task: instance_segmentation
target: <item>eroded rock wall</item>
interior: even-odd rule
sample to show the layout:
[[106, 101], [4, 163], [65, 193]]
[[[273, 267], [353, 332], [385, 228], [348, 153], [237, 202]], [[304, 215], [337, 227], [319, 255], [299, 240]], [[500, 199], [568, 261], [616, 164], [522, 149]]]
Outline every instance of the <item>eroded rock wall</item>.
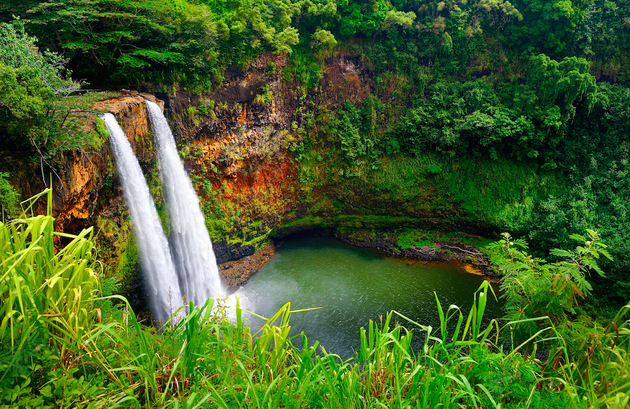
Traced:
[[[43, 191], [49, 185], [52, 177], [53, 199], [53, 214], [56, 219], [57, 231], [76, 232], [94, 223], [94, 217], [103, 210], [103, 202], [115, 201], [120, 193], [116, 192], [113, 197], [104, 197], [104, 188], [108, 178], [115, 178], [115, 173], [110, 156], [109, 145], [106, 138], [99, 151], [67, 152], [64, 157], [56, 161], [60, 166], [52, 172], [38, 161], [29, 161], [22, 155], [7, 155], [2, 167], [16, 176], [14, 180], [24, 199]], [[134, 151], [141, 161], [152, 161], [154, 157], [147, 114], [144, 105], [144, 98], [158, 102], [163, 109], [164, 104], [151, 95], [128, 92], [118, 97], [99, 102], [93, 107], [100, 111], [111, 112], [118, 120], [129, 139]], [[92, 115], [86, 118], [85, 127], [91, 131], [96, 131], [96, 116]], [[45, 213], [45, 200], [41, 200], [36, 203], [35, 209], [36, 213]]]
[[[367, 186], [359, 179], [343, 176], [339, 143], [331, 134], [330, 127], [339, 109], [349, 104], [359, 106], [375, 91], [372, 73], [360, 58], [341, 50], [330, 58], [320, 61], [319, 78], [315, 83], [303, 84], [284, 55], [263, 54], [244, 70], [233, 67], [227, 70], [224, 84], [210, 92], [200, 94], [179, 89], [175, 83], [168, 94], [124, 93], [119, 97], [96, 103], [96, 109], [113, 113], [125, 131], [147, 177], [158, 206], [162, 204], [161, 190], [144, 99], [150, 99], [164, 108], [174, 130], [182, 158], [199, 195], [219, 264], [253, 255], [264, 246], [270, 236], [280, 236], [315, 228], [328, 229], [339, 228], [383, 229], [410, 226], [439, 228], [449, 224], [458, 211], [455, 207], [436, 210], [427, 204], [435, 194], [428, 187], [419, 189], [417, 196], [401, 200]], [[68, 154], [57, 173], [62, 183], [55, 183], [55, 210], [59, 229], [74, 232], [88, 226], [96, 226], [101, 247], [109, 268], [125, 275], [134, 259], [129, 220], [107, 144], [97, 152], [80, 152]], [[43, 188], [35, 163], [20, 176], [20, 187], [24, 195], [36, 193]], [[384, 85], [379, 97], [384, 102], [396, 86]], [[96, 130], [96, 117], [91, 117], [85, 125]], [[389, 118], [382, 118], [379, 126], [387, 127]], [[312, 156], [305, 160], [305, 152]]]
[[[165, 98], [183, 155], [202, 202], [219, 262], [223, 262], [253, 254], [259, 244], [271, 235], [280, 236], [317, 228], [331, 229], [337, 227], [374, 228], [411, 227], [438, 228], [449, 224], [457, 209], [436, 210], [427, 204], [436, 194], [428, 187], [423, 187], [413, 199], [397, 200], [391, 195], [376, 191], [358, 179], [349, 178], [339, 173], [344, 166], [340, 153], [340, 144], [330, 134], [330, 127], [340, 109], [348, 104], [361, 106], [369, 95], [375, 93], [372, 73], [359, 57], [342, 51], [322, 62], [319, 81], [308, 86], [298, 80], [291, 70], [295, 70], [282, 55], [263, 54], [244, 71], [234, 68], [227, 71], [225, 82], [220, 88], [202, 95], [181, 91], [159, 96]], [[385, 101], [396, 87], [390, 83], [380, 94]], [[319, 159], [305, 161], [302, 152], [306, 150]], [[384, 128], [389, 124], [389, 118], [383, 118], [378, 125]], [[305, 144], [318, 145], [305, 148]]]

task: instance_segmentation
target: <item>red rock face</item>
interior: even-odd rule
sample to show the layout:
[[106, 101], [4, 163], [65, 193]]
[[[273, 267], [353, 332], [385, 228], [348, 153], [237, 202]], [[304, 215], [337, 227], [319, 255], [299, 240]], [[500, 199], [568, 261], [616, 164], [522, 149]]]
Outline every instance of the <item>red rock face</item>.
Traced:
[[[288, 67], [286, 57], [269, 53], [257, 58], [244, 72], [234, 67], [227, 70], [224, 84], [203, 97], [180, 90], [164, 96], [165, 102], [152, 95], [127, 92], [118, 97], [98, 102], [94, 106], [97, 110], [110, 112], [115, 115], [145, 170], [152, 173], [155, 165], [155, 154], [144, 99], [152, 100], [164, 108], [166, 102], [176, 138], [203, 204], [211, 199], [217, 201], [226, 224], [218, 234], [225, 233], [246, 242], [269, 231], [280, 223], [284, 215], [296, 209], [296, 203], [311, 193], [312, 187], [299, 181], [299, 163], [295, 162], [292, 151], [304, 137], [298, 129], [303, 127], [305, 114], [316, 116], [321, 111], [332, 112], [347, 101], [359, 104], [372, 90], [370, 73], [359, 58], [343, 51], [325, 61], [319, 84], [307, 90], [297, 79], [282, 74]], [[124, 215], [120, 210], [124, 205], [109, 152], [109, 145], [106, 141], [99, 152], [74, 152], [66, 155], [54, 181], [54, 213], [57, 217], [57, 227], [59, 231], [77, 232], [104, 219], [112, 221], [120, 228], [123, 224]], [[27, 168], [21, 163], [20, 188], [24, 196], [35, 194], [44, 188], [37, 163]], [[86, 118], [86, 129], [96, 130], [96, 116]], [[322, 124], [316, 121], [307, 132], [317, 134]], [[212, 100], [212, 107], [201, 115], [200, 107]], [[261, 224], [255, 232], [247, 226], [255, 222]], [[45, 205], [42, 201], [37, 210], [44, 213]]]
[[[67, 152], [52, 176], [53, 198], [53, 214], [56, 218], [56, 227], [58, 231], [77, 232], [93, 223], [91, 219], [97, 212], [106, 174], [111, 171], [108, 161], [109, 155], [109, 145], [106, 140], [98, 152], [83, 151]], [[141, 160], [152, 160], [153, 154], [147, 114], [144, 104], [145, 98], [158, 103], [163, 109], [164, 103], [151, 95], [129, 92], [118, 97], [95, 103], [95, 109], [114, 114], [128, 137], [134, 150]], [[25, 199], [42, 191], [50, 182], [47, 176], [43, 176], [39, 163], [29, 163], [17, 157], [5, 164], [16, 174], [18, 187]], [[84, 120], [87, 132], [94, 132], [96, 128], [96, 116], [91, 115]], [[35, 213], [46, 213], [46, 203], [41, 199], [35, 206]]]
[[[188, 141], [186, 160], [193, 176], [198, 177], [197, 189], [203, 201], [210, 199], [200, 186], [205, 180], [212, 183], [213, 196], [218, 200], [224, 213], [237, 212], [243, 217], [261, 221], [269, 229], [277, 225], [284, 215], [295, 209], [299, 198], [309, 193], [312, 186], [299, 182], [299, 163], [295, 162], [291, 149], [296, 147], [304, 137], [297, 129], [304, 126], [304, 114], [315, 116], [324, 111], [335, 112], [338, 107], [346, 102], [359, 103], [368, 96], [372, 89], [371, 75], [359, 57], [341, 52], [326, 61], [319, 84], [308, 91], [297, 79], [288, 79], [284, 72], [288, 68], [286, 58], [269, 53], [261, 56], [244, 72], [235, 68], [227, 71], [225, 83], [222, 87], [203, 97], [180, 92], [169, 100], [180, 141]], [[189, 107], [206, 104], [212, 100], [211, 113], [190, 115]], [[322, 125], [316, 121], [307, 132], [317, 135]]]

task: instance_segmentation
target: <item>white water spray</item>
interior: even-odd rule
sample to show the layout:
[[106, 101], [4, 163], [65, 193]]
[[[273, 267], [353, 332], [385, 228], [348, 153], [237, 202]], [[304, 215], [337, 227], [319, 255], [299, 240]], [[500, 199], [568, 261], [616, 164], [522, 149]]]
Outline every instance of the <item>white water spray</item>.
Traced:
[[210, 298], [221, 296], [225, 293], [222, 287], [211, 241], [205, 223], [205, 218], [199, 206], [199, 199], [179, 157], [171, 130], [160, 108], [154, 102], [146, 101], [156, 143], [158, 147], [160, 168], [163, 180], [165, 196], [171, 225], [170, 242], [174, 260], [177, 267], [181, 288], [187, 300], [192, 300], [196, 306], [201, 306]]
[[[102, 117], [109, 131], [110, 137], [110, 144], [126, 200], [131, 214], [140, 257], [141, 267], [146, 277], [146, 285], [149, 295], [153, 316], [164, 323], [178, 307], [183, 306], [183, 300], [174, 266], [169, 249], [167, 240], [164, 233], [152, 198], [137, 159], [126, 136], [111, 113], [106, 113]], [[182, 313], [170, 324], [175, 324], [182, 315]]]

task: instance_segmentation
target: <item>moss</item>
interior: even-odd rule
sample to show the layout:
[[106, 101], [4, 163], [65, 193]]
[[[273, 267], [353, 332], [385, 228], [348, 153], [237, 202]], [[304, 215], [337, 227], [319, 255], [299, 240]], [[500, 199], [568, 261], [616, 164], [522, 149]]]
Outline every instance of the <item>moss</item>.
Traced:
[[[336, 228], [333, 234], [348, 238], [357, 243], [382, 243], [386, 245], [395, 244], [400, 250], [416, 248], [428, 247], [439, 249], [441, 245], [447, 244], [457, 246], [471, 246], [475, 248], [480, 252], [488, 255], [490, 251], [486, 246], [496, 241], [499, 237], [482, 237], [465, 233], [460, 231], [445, 231], [421, 228], [365, 229]], [[450, 250], [445, 248], [441, 250], [444, 254], [451, 255], [455, 254]], [[468, 257], [472, 260], [478, 260], [474, 257]]]
[[120, 254], [116, 277], [117, 277], [120, 283], [122, 292], [126, 293], [133, 285], [137, 281], [139, 272], [139, 255], [137, 246], [133, 235], [131, 235], [127, 238], [126, 245], [123, 247], [124, 251]]
[[240, 242], [240, 246], [245, 246], [254, 245], [256, 249], [260, 249], [265, 244], [269, 242], [269, 234], [271, 230], [266, 234], [262, 234], [264, 235], [257, 236], [252, 239], [248, 241]]
[[401, 235], [398, 240], [397, 244], [401, 249], [405, 249], [417, 247], [419, 248], [426, 247], [430, 247], [437, 248], [433, 242], [424, 238], [416, 241], [406, 235]]
[[97, 117], [96, 120], [96, 132], [100, 135], [103, 140], [105, 140], [109, 138], [109, 133], [106, 126], [104, 121], [99, 117]]
[[[552, 194], [556, 194], [564, 189], [563, 183], [556, 172], [543, 171], [536, 165], [510, 161], [503, 159], [495, 160], [451, 159], [427, 154], [422, 156], [414, 157], [403, 156], [384, 160], [382, 168], [371, 175], [367, 181], [375, 191], [395, 199], [415, 202], [415, 208], [423, 207], [442, 213], [447, 213], [463, 222], [473, 222], [478, 224], [512, 230], [521, 230], [531, 223], [535, 204]], [[442, 171], [436, 175], [430, 171], [438, 166]]]
[[282, 223], [270, 233], [272, 237], [281, 237], [299, 231], [323, 229], [362, 230], [367, 229], [376, 230], [399, 229], [408, 226], [432, 226], [446, 230], [452, 230], [454, 226], [447, 220], [434, 218], [418, 218], [403, 216], [361, 215], [357, 215], [339, 214], [331, 217], [317, 216], [310, 215], [302, 218], [295, 219]]

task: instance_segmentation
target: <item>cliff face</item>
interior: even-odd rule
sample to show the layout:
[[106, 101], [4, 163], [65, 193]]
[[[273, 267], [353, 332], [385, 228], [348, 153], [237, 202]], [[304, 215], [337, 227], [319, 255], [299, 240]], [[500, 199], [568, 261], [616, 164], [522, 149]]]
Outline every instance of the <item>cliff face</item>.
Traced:
[[[98, 152], [79, 151], [67, 153], [62, 161], [57, 161], [62, 165], [52, 173], [53, 201], [53, 214], [56, 218], [56, 227], [59, 231], [76, 232], [94, 223], [96, 214], [103, 210], [103, 201], [116, 201], [116, 197], [104, 198], [104, 189], [108, 174], [111, 178], [114, 172], [110, 157], [109, 145], [106, 141]], [[98, 110], [114, 114], [128, 137], [135, 152], [142, 161], [152, 161], [153, 155], [148, 119], [144, 103], [145, 98], [159, 103], [162, 108], [164, 104], [148, 94], [128, 93], [116, 98], [98, 102], [94, 108]], [[42, 191], [50, 182], [48, 170], [43, 171], [39, 163], [24, 162], [23, 158], [10, 156], [3, 167], [17, 175], [16, 180], [23, 197], [30, 197]], [[96, 116], [91, 116], [86, 119], [85, 127], [91, 130], [96, 129]], [[41, 199], [36, 205], [36, 212], [41, 213], [45, 212], [45, 203]]]
[[[108, 142], [104, 143], [100, 152], [85, 152], [73, 153], [66, 163], [62, 173], [63, 187], [59, 190], [57, 203], [59, 208], [54, 210], [57, 217], [58, 229], [77, 230], [84, 227], [101, 210], [98, 199], [118, 199], [116, 198], [102, 198], [102, 192], [107, 176], [113, 173]], [[95, 109], [112, 113], [116, 118], [127, 136], [136, 155], [140, 161], [148, 162], [154, 159], [150, 126], [144, 102], [145, 98], [157, 103], [163, 108], [163, 102], [148, 94], [138, 95], [131, 94], [99, 102], [95, 105]], [[91, 127], [97, 118], [93, 117], [88, 120]]]
[[357, 57], [341, 53], [329, 59], [317, 84], [309, 88], [286, 72], [291, 69], [285, 57], [272, 54], [263, 54], [244, 71], [234, 68], [228, 70], [225, 83], [221, 88], [202, 96], [181, 92], [165, 96], [180, 142], [185, 142], [183, 152], [204, 207], [219, 262], [254, 253], [257, 244], [263, 241], [284, 222], [306, 215], [305, 211], [322, 202], [322, 188], [303, 178], [303, 165], [295, 153], [303, 146], [306, 134], [315, 135], [325, 126], [330, 114], [334, 112], [345, 102], [360, 103], [373, 90], [370, 72]]
[[[174, 88], [172, 93], [152, 95], [129, 92], [96, 104], [95, 109], [113, 113], [125, 132], [142, 166], [157, 204], [161, 205], [161, 190], [155, 164], [155, 154], [144, 99], [149, 99], [166, 108], [186, 167], [198, 192], [219, 263], [254, 254], [270, 236], [280, 236], [316, 228], [387, 228], [416, 225], [432, 227], [447, 225], [452, 214], [436, 211], [425, 203], [432, 201], [430, 188], [419, 189], [417, 196], [402, 199], [375, 190], [360, 179], [344, 176], [350, 170], [340, 153], [340, 143], [331, 135], [337, 111], [349, 105], [361, 106], [374, 90], [372, 74], [359, 58], [343, 51], [321, 62], [313, 81], [304, 84], [303, 67], [288, 64], [285, 57], [272, 54], [264, 54], [244, 70], [232, 68], [227, 71], [224, 85], [203, 96]], [[79, 152], [68, 154], [54, 179], [54, 209], [59, 229], [74, 232], [88, 226], [97, 226], [101, 248], [110, 267], [115, 271], [123, 271], [133, 263], [132, 244], [129, 240], [131, 227], [106, 141], [98, 152]], [[24, 196], [40, 192], [44, 187], [36, 163], [20, 169], [20, 188]], [[395, 87], [382, 83], [379, 98], [386, 100]], [[86, 127], [97, 129], [96, 116], [86, 121]], [[389, 119], [381, 117], [378, 122], [385, 127]]]
[[[322, 228], [390, 228], [416, 225], [431, 228], [444, 227], [457, 212], [455, 207], [445, 206], [437, 211], [427, 204], [436, 195], [428, 187], [419, 189], [413, 197], [401, 199], [390, 194], [376, 191], [359, 179], [345, 176], [343, 172], [349, 168], [341, 154], [342, 143], [336, 141], [333, 128], [339, 110], [349, 105], [362, 106], [374, 89], [372, 73], [358, 57], [341, 51], [323, 62], [318, 80], [308, 85], [297, 79], [295, 71], [304, 68], [289, 65], [285, 58], [271, 54], [262, 55], [244, 71], [235, 68], [228, 70], [224, 86], [202, 96], [181, 91], [168, 95], [159, 95], [166, 101], [183, 155], [202, 202], [219, 262], [254, 253], [257, 245], [271, 235], [280, 236], [306, 230]], [[391, 84], [386, 84], [379, 93], [385, 101], [396, 88]], [[377, 120], [383, 127], [389, 123], [388, 117]]]

